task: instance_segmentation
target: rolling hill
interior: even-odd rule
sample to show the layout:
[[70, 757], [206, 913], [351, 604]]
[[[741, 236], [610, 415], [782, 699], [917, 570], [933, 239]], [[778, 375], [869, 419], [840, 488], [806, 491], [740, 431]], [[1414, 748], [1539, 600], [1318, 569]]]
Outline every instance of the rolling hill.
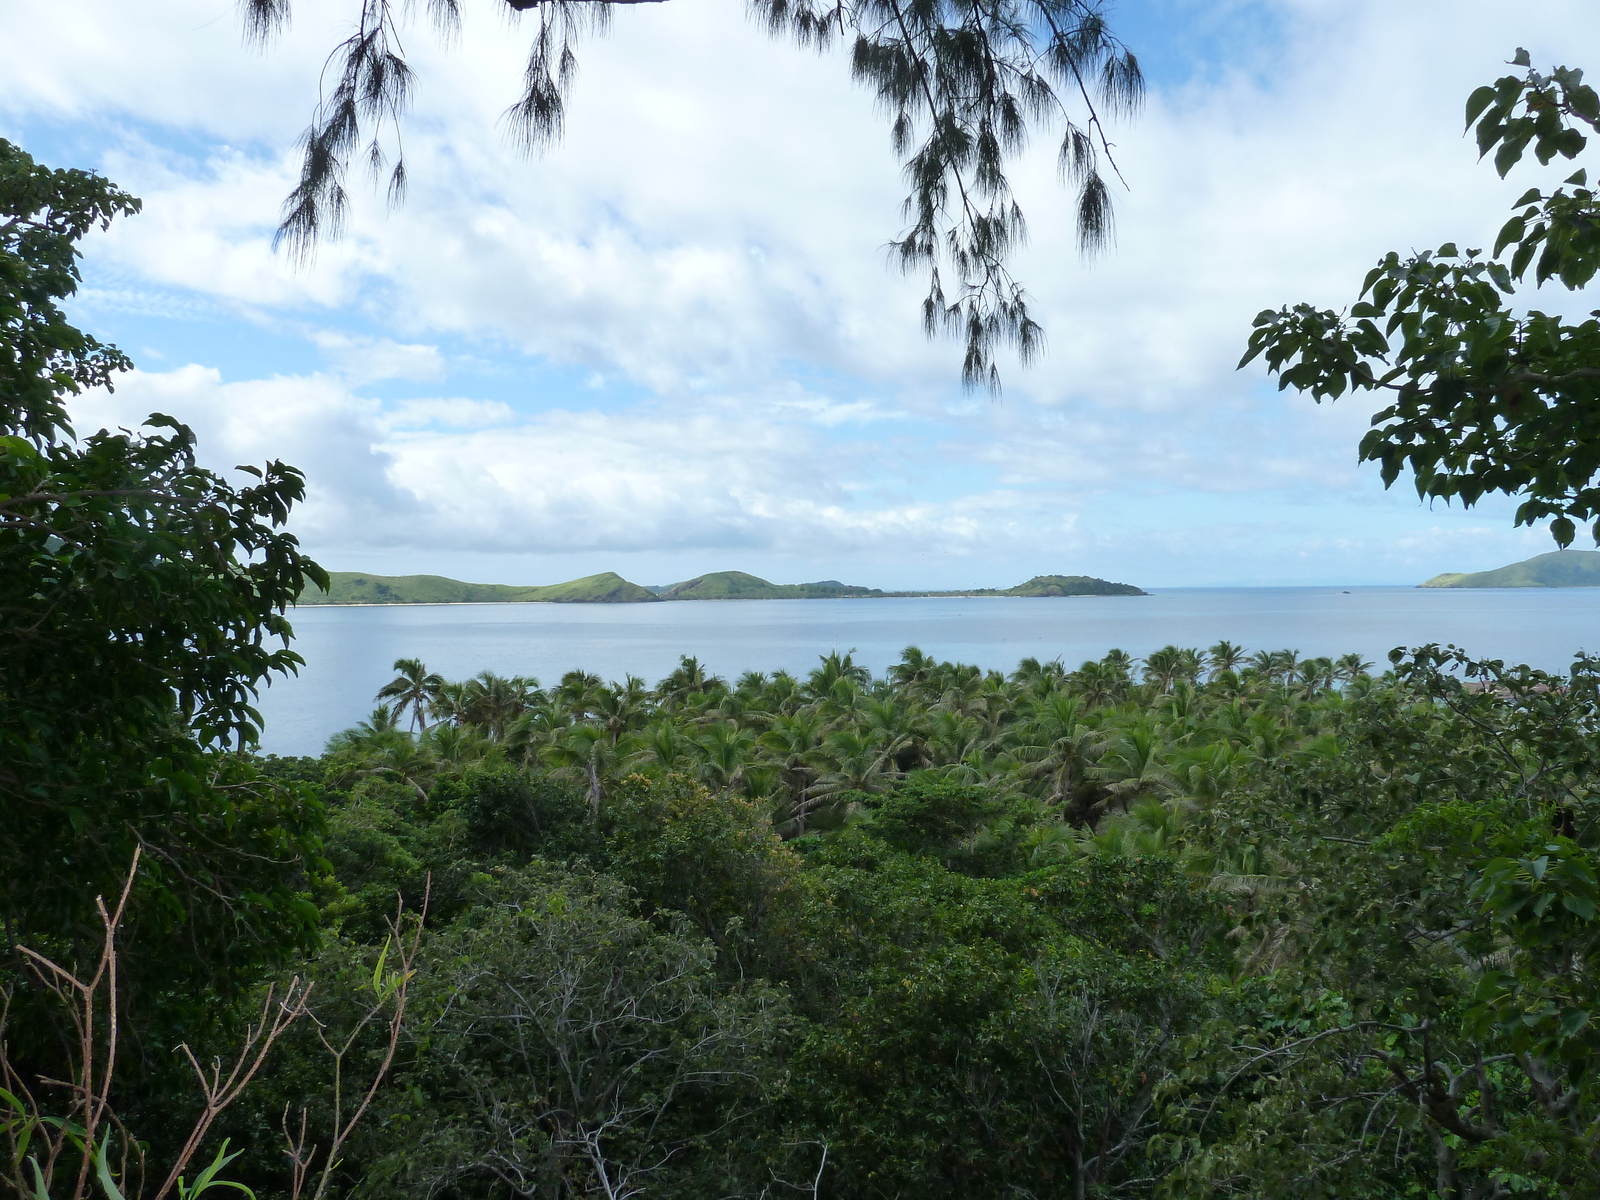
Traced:
[[714, 599], [791, 599], [883, 596], [882, 590], [847, 585], [834, 581], [787, 585], [778, 585], [738, 570], [711, 573], [659, 589], [651, 589], [663, 600]]
[[782, 586], [737, 570], [704, 574], [675, 584], [648, 588], [628, 581], [612, 571], [554, 585], [530, 586], [467, 583], [435, 575], [384, 576], [352, 572], [330, 572], [330, 590], [308, 589], [297, 603], [305, 605], [496, 603], [631, 603], [686, 600], [726, 600], [992, 596], [996, 597], [1139, 596], [1148, 594], [1136, 587], [1085, 576], [1040, 575], [1014, 588], [932, 592], [892, 592], [845, 584], [832, 580]]
[[1426, 588], [1560, 588], [1600, 586], [1600, 551], [1583, 551], [1568, 550], [1546, 553], [1524, 561], [1492, 570], [1475, 573], [1447, 573], [1438, 575], [1418, 586]]
[[523, 586], [467, 583], [433, 575], [391, 577], [349, 572], [330, 572], [330, 589], [326, 592], [309, 588], [298, 601], [301, 605], [548, 602], [569, 603], [621, 603], [653, 601], [658, 598], [645, 588], [632, 583], [611, 571], [559, 584], [544, 586]]

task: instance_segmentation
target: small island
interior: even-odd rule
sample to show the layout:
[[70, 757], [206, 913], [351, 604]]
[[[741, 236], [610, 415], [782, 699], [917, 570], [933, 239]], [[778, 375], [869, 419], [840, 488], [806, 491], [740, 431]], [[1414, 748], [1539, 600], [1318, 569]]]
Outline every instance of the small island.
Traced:
[[1492, 570], [1474, 573], [1446, 573], [1438, 575], [1419, 585], [1424, 588], [1567, 588], [1600, 586], [1600, 551], [1565, 550], [1546, 553], [1529, 559]]
[[434, 575], [384, 576], [353, 572], [329, 572], [329, 590], [309, 588], [297, 602], [302, 605], [457, 604], [466, 603], [639, 603], [695, 600], [829, 599], [850, 598], [1148, 596], [1147, 592], [1134, 586], [1081, 575], [1043, 575], [1008, 589], [979, 589], [948, 591], [886, 591], [828, 580], [797, 584], [774, 584], [742, 571], [713, 572], [671, 585], [643, 586], [629, 581], [612, 571], [552, 585], [532, 586], [469, 583]]

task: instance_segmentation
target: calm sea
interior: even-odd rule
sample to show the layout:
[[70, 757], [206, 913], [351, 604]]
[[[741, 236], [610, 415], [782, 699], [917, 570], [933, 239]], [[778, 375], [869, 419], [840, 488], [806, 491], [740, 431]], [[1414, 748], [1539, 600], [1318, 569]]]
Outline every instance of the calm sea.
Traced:
[[398, 657], [416, 657], [449, 679], [463, 679], [484, 670], [553, 682], [575, 666], [615, 680], [630, 672], [654, 683], [688, 653], [729, 679], [746, 670], [806, 672], [830, 649], [853, 650], [857, 659], [880, 675], [910, 644], [938, 657], [1009, 671], [1023, 658], [1059, 659], [1072, 668], [1117, 646], [1139, 657], [1167, 644], [1202, 648], [1224, 638], [1254, 650], [1295, 649], [1305, 656], [1357, 653], [1382, 667], [1392, 647], [1451, 642], [1476, 655], [1562, 671], [1578, 650], [1600, 651], [1600, 589], [1452, 590], [1351, 588], [1164, 589], [1144, 598], [944, 598], [873, 600], [712, 601], [647, 604], [536, 604], [315, 607], [295, 611], [296, 647], [308, 664], [299, 675], [264, 689], [259, 706], [266, 720], [262, 750], [282, 754], [317, 754], [329, 736], [367, 716]]

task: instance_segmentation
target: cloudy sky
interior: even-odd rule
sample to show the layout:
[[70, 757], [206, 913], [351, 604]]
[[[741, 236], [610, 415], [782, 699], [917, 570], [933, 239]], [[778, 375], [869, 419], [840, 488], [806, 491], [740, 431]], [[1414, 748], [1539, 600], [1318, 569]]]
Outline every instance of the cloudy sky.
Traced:
[[[1121, 0], [1113, 25], [1143, 60], [1152, 88], [1142, 116], [1114, 130], [1122, 174], [1115, 250], [1090, 264], [1080, 258], [1047, 137], [1012, 177], [1033, 235], [1017, 264], [1049, 339], [1037, 366], [1005, 369], [1001, 398], [961, 392], [959, 345], [925, 340], [917, 318], [922, 282], [888, 269], [882, 246], [898, 232], [902, 184], [884, 122], [839, 55], [817, 56], [768, 39], [731, 0], [678, 0], [619, 11], [611, 36], [585, 44], [565, 141], [536, 159], [518, 154], [499, 116], [515, 98], [529, 29], [506, 23], [497, 0], [465, 0], [462, 36], [444, 47], [420, 20], [405, 39], [420, 84], [405, 139], [412, 191], [400, 211], [359, 187], [347, 237], [298, 271], [270, 246], [325, 54], [351, 22], [357, 0], [297, 0], [293, 30], [267, 54], [243, 46], [234, 0], [0, 0], [0, 133], [52, 165], [94, 167], [144, 199], [144, 213], [90, 239], [75, 318], [140, 364], [114, 395], [84, 398], [79, 426], [132, 425], [157, 410], [193, 424], [213, 466], [283, 458], [311, 479], [294, 527], [326, 567], [541, 584], [609, 568], [646, 584], [732, 567], [786, 582], [828, 577], [883, 587], [1004, 586], [1042, 572], [1089, 573], [1149, 586], [1412, 583], [1440, 571], [1485, 569], [1553, 548], [1545, 531], [1512, 530], [1510, 502], [1463, 510], [1421, 505], [1405, 480], [1388, 492], [1354, 453], [1372, 407], [1361, 399], [1320, 408], [1236, 364], [1255, 312], [1291, 301], [1344, 306], [1385, 251], [1491, 242], [1512, 198], [1541, 177], [1527, 168], [1502, 184], [1461, 136], [1462, 101], [1522, 44], [1543, 64], [1600, 59], [1600, 9], [1563, 0]], [[1575, 298], [1557, 293], [1539, 305], [1576, 311]]]

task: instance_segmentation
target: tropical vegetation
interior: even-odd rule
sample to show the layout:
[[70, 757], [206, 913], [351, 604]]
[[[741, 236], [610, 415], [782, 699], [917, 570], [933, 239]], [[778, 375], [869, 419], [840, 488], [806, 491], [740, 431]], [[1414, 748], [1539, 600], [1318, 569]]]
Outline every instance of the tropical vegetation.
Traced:
[[[256, 1198], [1033, 1197], [1579, 1199], [1600, 1194], [1600, 660], [1553, 675], [1427, 646], [1374, 664], [1218, 643], [1068, 664], [1028, 659], [1008, 675], [907, 650], [883, 679], [836, 651], [810, 671], [717, 678], [691, 657], [656, 683], [573, 672], [550, 683], [487, 672], [456, 682], [401, 658], [374, 711], [312, 759], [258, 756], [254, 689], [295, 665], [285, 609], [326, 576], [282, 529], [304, 481], [279, 462], [251, 469], [242, 487], [196, 466], [192, 433], [160, 415], [138, 432], [75, 434], [64, 405], [81, 388], [110, 386], [127, 361], [64, 320], [81, 235], [138, 205], [97, 175], [47, 169], [0, 140], [0, 1159], [0, 1191], [33, 1200], [190, 1200], [216, 1188]], [[1534, 502], [1575, 515], [1593, 502], [1570, 460], [1545, 476], [1544, 392], [1576, 404], [1596, 366], [1530, 379], [1526, 362], [1469, 378], [1450, 353], [1422, 362], [1406, 319], [1404, 403], [1507, 401], [1487, 425], [1513, 441]], [[1502, 83], [1471, 102], [1495, 142], [1567, 152], [1569, 119], [1597, 120], [1595, 95], [1571, 72]], [[1584, 197], [1541, 199], [1548, 222], [1512, 231], [1574, 279]], [[1593, 330], [1511, 324], [1539, 354], [1579, 354]], [[1297, 326], [1268, 322], [1257, 346], [1287, 364]], [[1423, 488], [1460, 489], [1424, 451], [1413, 462]]]

